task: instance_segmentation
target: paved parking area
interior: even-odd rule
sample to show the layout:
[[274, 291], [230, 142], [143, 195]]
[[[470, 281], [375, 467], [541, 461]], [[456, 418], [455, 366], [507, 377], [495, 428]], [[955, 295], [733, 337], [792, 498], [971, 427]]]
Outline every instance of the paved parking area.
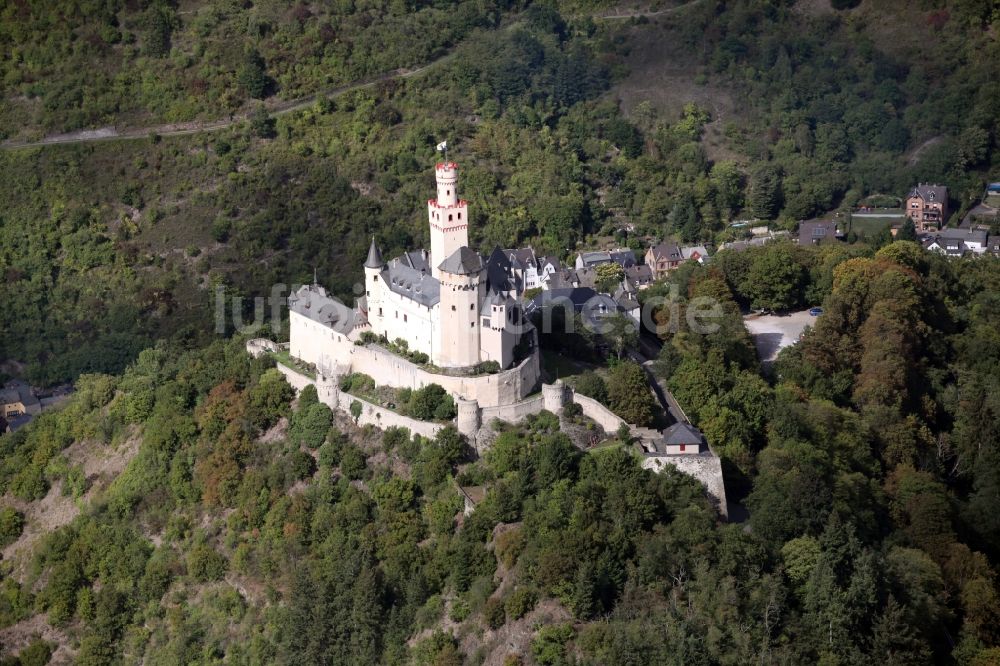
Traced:
[[801, 311], [778, 315], [748, 315], [744, 317], [745, 326], [753, 338], [759, 356], [763, 362], [768, 363], [773, 362], [780, 350], [797, 342], [806, 327], [815, 324], [816, 317], [809, 315], [808, 309]]

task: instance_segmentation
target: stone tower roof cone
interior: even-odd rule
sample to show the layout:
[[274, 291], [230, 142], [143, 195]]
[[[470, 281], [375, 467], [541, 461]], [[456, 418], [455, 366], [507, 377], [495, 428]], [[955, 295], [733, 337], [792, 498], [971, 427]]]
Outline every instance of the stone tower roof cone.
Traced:
[[376, 243], [373, 235], [367, 258], [364, 264], [365, 268], [382, 268], [384, 265], [384, 261], [381, 253]]

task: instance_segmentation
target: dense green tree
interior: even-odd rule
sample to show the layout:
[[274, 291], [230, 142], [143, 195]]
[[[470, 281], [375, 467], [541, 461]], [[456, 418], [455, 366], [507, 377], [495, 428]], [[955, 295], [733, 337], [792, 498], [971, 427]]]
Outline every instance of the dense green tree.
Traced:
[[607, 382], [608, 402], [612, 410], [627, 422], [638, 425], [646, 425], [652, 421], [655, 403], [649, 387], [647, 378], [641, 366], [632, 361], [622, 361], [614, 365], [609, 373]]

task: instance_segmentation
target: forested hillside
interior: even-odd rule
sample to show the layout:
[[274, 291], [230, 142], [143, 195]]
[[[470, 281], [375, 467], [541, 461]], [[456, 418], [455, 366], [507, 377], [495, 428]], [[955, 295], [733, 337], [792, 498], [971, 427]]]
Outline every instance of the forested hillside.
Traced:
[[[785, 243], [715, 255], [710, 266], [686, 265], [642, 295], [645, 300], [676, 287], [682, 306], [703, 295], [723, 303], [721, 329], [710, 335], [666, 332], [656, 370], [722, 458], [731, 499], [750, 512], [745, 524], [722, 524], [694, 480], [643, 471], [626, 446], [581, 452], [548, 414], [503, 432], [482, 460], [450, 429], [434, 441], [358, 427], [319, 404], [312, 390], [297, 397], [267, 362], [250, 360], [232, 326], [215, 331], [213, 295], [268, 296], [273, 285], [318, 280], [349, 300], [373, 233], [388, 256], [426, 242], [425, 201], [433, 190], [434, 144], [447, 137], [470, 208], [472, 245], [485, 249], [526, 245], [567, 260], [577, 248], [611, 243], [640, 249], [662, 237], [716, 244], [735, 238], [733, 219], [757, 218], [791, 230], [799, 219], [847, 211], [870, 195], [901, 196], [917, 180], [948, 184], [957, 221], [989, 181], [1000, 180], [1000, 17], [991, 1], [697, 1], [640, 7], [632, 19], [601, 18], [623, 8], [603, 2], [521, 3], [21, 2], [0, 8], [0, 135], [22, 138], [114, 123], [130, 126], [237, 115], [232, 127], [214, 132], [0, 151], [0, 363], [41, 386], [73, 380], [78, 390], [67, 406], [0, 440], [1, 641], [25, 663], [122, 663], [651, 664], [656, 663], [991, 664], [1000, 662], [1000, 461], [999, 404], [1000, 259], [949, 260], [879, 233], [820, 247]], [[740, 316], [740, 308], [794, 309], [820, 304], [825, 312], [769, 372], [762, 369]], [[320, 98], [303, 110], [271, 117], [264, 106], [432, 60], [455, 53], [422, 73]], [[464, 517], [457, 484], [488, 488], [476, 511]]]

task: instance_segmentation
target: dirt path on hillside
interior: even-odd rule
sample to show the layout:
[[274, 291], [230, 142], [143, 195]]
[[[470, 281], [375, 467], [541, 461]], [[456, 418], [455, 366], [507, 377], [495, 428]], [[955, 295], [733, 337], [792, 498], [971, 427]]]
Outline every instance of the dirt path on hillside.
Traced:
[[[111, 126], [50, 135], [36, 141], [10, 140], [0, 143], [0, 149], [17, 149], [116, 140], [146, 139], [153, 135], [163, 137], [189, 135], [226, 129], [247, 120], [249, 111], [231, 115], [227, 118], [210, 121], [195, 121], [130, 128]], [[455, 57], [455, 49], [447, 54], [414, 69], [400, 68], [376, 77], [337, 87], [291, 100], [265, 102], [265, 107], [272, 116], [279, 116], [302, 110], [309, 107], [322, 97], [335, 98], [354, 91], [361, 90], [391, 79], [404, 79], [416, 76]], [[645, 17], [649, 18], [673, 13], [700, 3], [705, 0], [691, 0], [681, 5], [655, 11], [633, 10], [624, 10], [620, 13], [591, 14], [594, 20], [612, 20]]]
[[[160, 136], [177, 136], [222, 130], [247, 120], [249, 112], [233, 114], [227, 118], [211, 121], [196, 121], [163, 124], [136, 128], [119, 128], [112, 126], [51, 135], [36, 141], [7, 141], [0, 144], [0, 148], [9, 149], [41, 147], [51, 145], [74, 144], [111, 140], [128, 140], [148, 138], [153, 135]], [[416, 76], [453, 57], [453, 52], [415, 69], [398, 69], [377, 77], [330, 89], [292, 100], [287, 100], [265, 103], [265, 107], [272, 116], [279, 116], [306, 109], [321, 97], [335, 98], [351, 92], [371, 87], [381, 82], [396, 78], [403, 79]]]
[[676, 6], [653, 11], [638, 9], [621, 9], [611, 12], [590, 15], [595, 20], [611, 20], [641, 18], [650, 18], [679, 12], [704, 1], [705, 0], [690, 0], [689, 2]]

